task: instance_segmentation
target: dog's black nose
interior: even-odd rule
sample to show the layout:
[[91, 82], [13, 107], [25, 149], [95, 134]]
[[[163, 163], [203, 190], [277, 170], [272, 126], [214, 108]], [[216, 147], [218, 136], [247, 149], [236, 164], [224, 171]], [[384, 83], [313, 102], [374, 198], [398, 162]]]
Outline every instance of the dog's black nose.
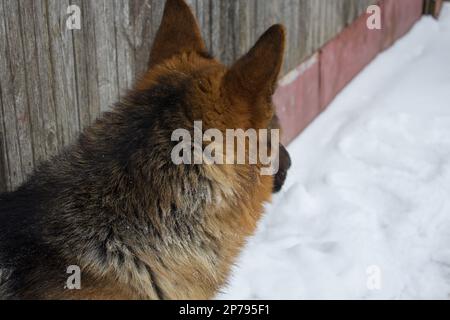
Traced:
[[287, 173], [292, 164], [292, 162], [289, 154], [285, 147], [282, 145], [280, 145], [280, 152], [279, 157], [280, 165], [278, 173], [275, 175], [274, 180], [274, 185], [273, 192], [275, 193], [279, 192], [282, 188], [284, 184], [287, 177]]
[[284, 168], [285, 166], [286, 170], [290, 169], [292, 162], [289, 153], [285, 147], [281, 145], [280, 148], [280, 162], [283, 162], [283, 160], [285, 161]]
[[279, 171], [276, 175], [274, 181], [274, 183], [273, 192], [276, 193], [280, 191], [281, 191], [287, 176], [287, 172], [285, 171]]

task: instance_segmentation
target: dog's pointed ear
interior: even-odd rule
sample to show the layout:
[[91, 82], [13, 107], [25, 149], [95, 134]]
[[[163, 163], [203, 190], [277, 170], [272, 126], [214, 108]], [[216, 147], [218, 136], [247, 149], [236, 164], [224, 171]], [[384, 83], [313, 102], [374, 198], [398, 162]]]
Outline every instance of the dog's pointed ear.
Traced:
[[271, 96], [274, 92], [280, 71], [282, 66], [285, 46], [285, 28], [281, 25], [274, 25], [264, 33], [253, 48], [244, 56], [234, 64], [225, 76], [225, 86], [230, 89], [244, 97], [259, 97], [263, 96], [267, 97]]
[[175, 55], [191, 51], [202, 53], [206, 52], [206, 47], [202, 38], [200, 29], [194, 16], [188, 4], [183, 0], [167, 0], [163, 15], [162, 21], [159, 29], [156, 35], [149, 61], [149, 67], [159, 64], [165, 60], [170, 58]]

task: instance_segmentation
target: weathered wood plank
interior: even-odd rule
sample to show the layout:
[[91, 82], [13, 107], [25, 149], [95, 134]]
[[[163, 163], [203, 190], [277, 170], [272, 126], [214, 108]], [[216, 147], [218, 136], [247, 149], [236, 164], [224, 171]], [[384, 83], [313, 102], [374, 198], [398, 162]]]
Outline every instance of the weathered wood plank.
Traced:
[[[17, 131], [20, 150], [20, 161], [22, 169], [23, 179], [32, 172], [34, 164], [30, 123], [30, 116], [29, 101], [27, 93], [26, 80], [26, 69], [24, 63], [24, 51], [23, 46], [20, 14], [14, 15], [9, 14], [7, 17], [7, 36], [9, 48], [9, 57], [13, 81], [11, 84], [14, 89], [14, 96], [15, 112], [17, 124]], [[19, 12], [18, 1], [6, 1], [8, 12]]]
[[236, 55], [236, 51], [235, 34], [233, 29], [233, 25], [235, 21], [236, 17], [235, 9], [236, 7], [236, 0], [230, 0], [228, 1], [220, 1], [218, 4], [220, 12], [219, 21], [219, 32], [218, 36], [219, 38], [217, 50], [219, 58], [226, 64], [229, 65], [235, 60]]
[[6, 192], [8, 190], [8, 186], [6, 182], [8, 169], [6, 166], [5, 157], [7, 151], [3, 142], [4, 137], [5, 135], [3, 125], [3, 110], [1, 98], [0, 96], [0, 154], [0, 193]]
[[101, 111], [101, 106], [100, 93], [97, 72], [98, 65], [103, 62], [97, 59], [97, 36], [102, 36], [96, 31], [95, 24], [96, 15], [93, 7], [96, 2], [89, 0], [72, 0], [72, 4], [77, 5], [81, 10], [81, 30], [73, 30], [74, 48], [75, 62], [76, 66], [78, 106], [80, 114], [81, 127], [84, 127], [95, 120]]
[[48, 26], [50, 38], [50, 47], [51, 69], [53, 78], [52, 89], [54, 91], [55, 103], [57, 107], [56, 117], [58, 130], [57, 134], [60, 147], [65, 146], [74, 141], [78, 135], [80, 124], [76, 91], [77, 90], [76, 83], [74, 53], [72, 33], [66, 26], [67, 9], [70, 4], [68, 0], [48, 0]]
[[208, 50], [211, 50], [212, 39], [211, 28], [211, 19], [210, 15], [211, 5], [211, 1], [209, 0], [196, 0], [196, 14], [198, 18], [199, 24], [201, 28], [203, 37]]
[[238, 14], [237, 21], [234, 32], [237, 34], [237, 40], [236, 53], [237, 57], [244, 55], [254, 44], [255, 33], [251, 31], [254, 29], [255, 13], [254, 9], [255, 7], [255, 0], [250, 0], [246, 1], [238, 1]]
[[[12, 15], [8, 15], [7, 24], [8, 43], [14, 45], [9, 45], [9, 55], [11, 70], [13, 77], [13, 83], [10, 84], [14, 87], [18, 138], [19, 141], [22, 171], [24, 178], [32, 172], [34, 164], [31, 130], [29, 99], [27, 94], [26, 77], [26, 66], [24, 62], [24, 52], [21, 28], [21, 17], [19, 13], [19, 23]], [[11, 6], [8, 10], [20, 13], [17, 1], [9, 2]]]
[[44, 117], [42, 107], [42, 100], [40, 88], [37, 84], [40, 83], [38, 64], [36, 62], [38, 58], [37, 55], [37, 51], [36, 38], [34, 28], [34, 8], [26, 4], [28, 1], [21, 0], [18, 2], [19, 6], [19, 14], [21, 18], [21, 30], [24, 53], [24, 65], [26, 69], [25, 80], [29, 106], [30, 127], [32, 138], [33, 156], [35, 165], [39, 163], [47, 158], [46, 151], [46, 142], [45, 133], [43, 129], [43, 121]]
[[221, 6], [219, 1], [211, 0], [210, 7], [210, 28], [212, 37], [211, 40], [211, 45], [210, 49], [213, 55], [219, 58], [221, 58], [221, 52], [220, 43], [221, 45], [220, 36], [220, 22], [221, 10]]
[[24, 102], [22, 87], [20, 91], [14, 88], [14, 84], [18, 79], [13, 72], [17, 69], [17, 65], [20, 59], [17, 55], [17, 50], [11, 50], [15, 44], [15, 39], [12, 43], [13, 32], [9, 12], [15, 9], [14, 2], [8, 1], [2, 1], [0, 4], [0, 34], [2, 34], [2, 38], [0, 42], [0, 75], [0, 87], [2, 98], [2, 106], [4, 143], [8, 152], [5, 158], [8, 164], [8, 177], [7, 186], [11, 189], [15, 187], [17, 182], [24, 180], [24, 174], [22, 170], [22, 165], [20, 139], [20, 135], [18, 127], [16, 104]]
[[43, 149], [35, 149], [35, 155], [40, 162], [50, 157], [58, 152], [60, 145], [58, 138], [57, 113], [58, 111], [55, 102], [55, 92], [52, 90], [55, 84], [53, 74], [50, 52], [50, 36], [48, 26], [48, 10], [46, 1], [32, 1], [34, 2], [23, 1], [23, 7], [30, 6], [33, 14], [29, 21], [24, 32], [34, 32], [35, 38], [35, 62], [37, 65], [37, 81], [29, 85], [34, 85], [39, 84], [40, 103], [41, 112], [34, 131], [36, 135], [40, 135], [43, 142]]
[[134, 64], [135, 66], [134, 39], [134, 23], [132, 15], [132, 5], [130, 4], [130, 0], [114, 0], [115, 6], [114, 5], [115, 10], [114, 14], [115, 18], [116, 33], [117, 67], [117, 73], [119, 89], [119, 93], [121, 96], [129, 89], [131, 89], [134, 82], [135, 72]]
[[95, 0], [95, 4], [93, 4], [94, 19], [94, 29], [96, 34], [95, 43], [97, 62], [102, 62], [97, 64], [97, 79], [99, 92], [100, 106], [100, 111], [106, 111], [119, 99], [119, 87], [117, 75], [117, 54], [116, 33], [116, 29], [114, 13], [115, 9], [114, 3], [110, 0]]
[[148, 63], [150, 54], [151, 44], [156, 33], [157, 24], [156, 21], [161, 21], [163, 10], [162, 6], [157, 4], [157, 1], [145, 0], [138, 1], [132, 1], [132, 9], [134, 20], [134, 36], [135, 64], [134, 69], [137, 77], [142, 76], [147, 70]]
[[[4, 121], [5, 117], [3, 109], [3, 103], [1, 93], [2, 93], [1, 84], [0, 82], [0, 154], [0, 192], [4, 192], [8, 191], [10, 183], [10, 179], [8, 157], [8, 150], [6, 144], [6, 130]], [[0, 15], [0, 24], [3, 25], [3, 20]], [[1, 71], [1, 64], [0, 69]], [[1, 26], [0, 29], [1, 31]]]
[[[90, 124], [100, 112], [100, 102], [98, 98], [98, 87], [97, 82], [94, 78], [96, 73], [92, 71], [97, 69], [95, 50], [95, 32], [92, 25], [93, 21], [90, 19], [89, 12], [85, 6], [85, 1], [79, 0], [70, 0], [70, 5], [76, 5], [80, 10], [81, 30], [72, 30], [74, 69], [74, 73], [76, 80], [76, 91], [77, 109], [79, 117], [80, 131]], [[66, 14], [64, 18], [69, 18]]]

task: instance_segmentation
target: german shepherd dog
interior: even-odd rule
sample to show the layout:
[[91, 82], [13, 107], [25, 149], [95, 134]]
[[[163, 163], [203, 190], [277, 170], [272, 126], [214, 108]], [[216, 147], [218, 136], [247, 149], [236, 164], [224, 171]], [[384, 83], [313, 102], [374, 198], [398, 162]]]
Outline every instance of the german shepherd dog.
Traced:
[[[280, 149], [280, 169], [276, 175], [260, 175], [262, 163], [243, 165], [175, 165], [170, 157], [174, 144], [170, 135], [178, 128], [192, 129], [195, 120], [201, 120], [205, 128], [267, 129], [274, 126], [274, 109], [271, 100], [282, 64], [285, 41], [285, 31], [281, 25], [272, 26], [248, 53], [229, 69], [207, 54], [198, 25], [188, 5], [182, 0], [167, 0], [162, 22], [151, 51], [148, 71], [122, 101], [83, 132], [76, 143], [49, 161], [41, 164], [32, 176], [16, 192], [0, 194], [0, 299], [212, 299], [225, 283], [233, 264], [248, 236], [252, 234], [263, 212], [263, 204], [270, 201], [273, 192], [281, 188], [291, 162], [285, 148]], [[81, 276], [81, 288], [67, 288], [68, 266], [78, 266]]]

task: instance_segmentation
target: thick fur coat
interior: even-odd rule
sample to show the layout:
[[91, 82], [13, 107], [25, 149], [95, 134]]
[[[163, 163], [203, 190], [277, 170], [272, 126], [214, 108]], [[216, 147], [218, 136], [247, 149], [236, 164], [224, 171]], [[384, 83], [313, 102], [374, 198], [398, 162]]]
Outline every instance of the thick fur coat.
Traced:
[[[224, 285], [232, 265], [249, 235], [253, 233], [263, 210], [263, 203], [270, 201], [272, 192], [281, 188], [290, 164], [286, 150], [281, 148], [281, 169], [275, 177], [260, 175], [261, 165], [175, 165], [170, 158], [175, 143], [171, 140], [172, 131], [181, 128], [192, 130], [194, 120], [202, 120], [205, 128], [230, 129], [268, 128], [272, 126], [274, 114], [271, 99], [282, 63], [285, 38], [282, 26], [274, 26], [265, 33], [251, 51], [229, 69], [208, 55], [197, 24], [187, 4], [181, 0], [168, 0], [161, 25], [150, 56], [149, 69], [125, 98], [83, 132], [76, 143], [38, 168], [32, 176], [15, 192], [0, 195], [0, 299], [210, 299]], [[81, 268], [81, 289], [71, 290], [66, 287], [67, 269], [71, 264]]]

